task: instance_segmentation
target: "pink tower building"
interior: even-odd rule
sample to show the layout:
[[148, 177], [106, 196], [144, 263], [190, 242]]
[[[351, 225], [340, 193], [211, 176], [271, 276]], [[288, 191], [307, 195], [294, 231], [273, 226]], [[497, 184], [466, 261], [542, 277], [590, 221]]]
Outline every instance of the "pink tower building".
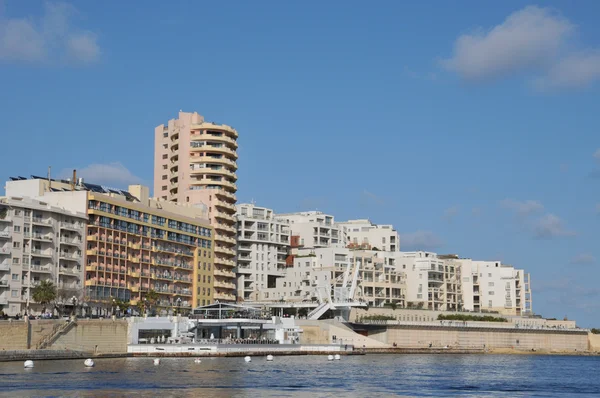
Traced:
[[179, 112], [179, 117], [155, 128], [154, 192], [154, 196], [163, 200], [202, 206], [206, 206], [211, 224], [215, 229], [214, 266], [214, 299], [223, 302], [236, 302], [235, 252], [236, 236], [235, 216], [237, 169], [237, 131], [229, 126], [206, 122], [202, 116], [197, 113]]

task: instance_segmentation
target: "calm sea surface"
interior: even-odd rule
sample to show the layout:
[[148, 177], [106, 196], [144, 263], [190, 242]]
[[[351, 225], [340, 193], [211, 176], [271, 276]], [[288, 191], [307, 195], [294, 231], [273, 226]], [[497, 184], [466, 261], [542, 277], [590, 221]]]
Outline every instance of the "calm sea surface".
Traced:
[[98, 359], [94, 368], [84, 368], [82, 360], [36, 361], [34, 369], [23, 369], [22, 362], [0, 363], [0, 396], [63, 396], [94, 397], [98, 396], [225, 397], [303, 396], [336, 397], [345, 396], [368, 397], [390, 396], [421, 397], [467, 396], [474, 397], [600, 397], [600, 357], [545, 356], [452, 355], [369, 355], [344, 357], [340, 361], [328, 362], [325, 356], [275, 357], [274, 362], [268, 362], [262, 357], [254, 357], [252, 363], [245, 363], [243, 358], [206, 358], [199, 364], [188, 358], [163, 358], [160, 365], [154, 366], [151, 358]]

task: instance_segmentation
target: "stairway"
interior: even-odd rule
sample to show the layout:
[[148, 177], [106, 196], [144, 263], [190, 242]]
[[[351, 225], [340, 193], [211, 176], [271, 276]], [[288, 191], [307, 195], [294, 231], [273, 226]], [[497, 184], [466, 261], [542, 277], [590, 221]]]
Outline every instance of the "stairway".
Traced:
[[319, 304], [319, 306], [314, 309], [308, 314], [307, 319], [316, 320], [318, 320], [326, 311], [330, 309], [330, 305], [326, 302], [323, 302]]

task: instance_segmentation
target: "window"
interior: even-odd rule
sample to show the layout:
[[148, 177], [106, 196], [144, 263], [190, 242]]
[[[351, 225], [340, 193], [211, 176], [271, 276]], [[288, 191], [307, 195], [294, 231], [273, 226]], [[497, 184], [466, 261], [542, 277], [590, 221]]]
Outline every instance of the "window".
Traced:
[[[164, 191], [167, 190], [167, 186], [163, 186], [160, 188]], [[164, 197], [162, 198], [166, 199], [166, 197]]]
[[167, 180], [168, 176], [167, 178], [167, 175], [162, 175], [162, 180]]
[[20, 248], [21, 242], [16, 241], [14, 242], [13, 243], [13, 248]]
[[20, 263], [20, 259], [18, 258], [13, 258], [13, 264], [18, 264]]
[[468, 277], [463, 277], [463, 281], [465, 282], [469, 282], [470, 278]]
[[163, 144], [163, 148], [166, 149], [168, 148], [168, 144]]
[[167, 159], [168, 157], [168, 155], [167, 154], [163, 154], [162, 157], [162, 159]]
[[488, 285], [489, 287], [493, 287], [494, 286], [494, 282], [489, 282]]
[[493, 305], [492, 304], [492, 300], [489, 300], [488, 302], [488, 306], [490, 309]]
[[490, 295], [494, 295], [494, 291], [490, 291], [489, 290], [488, 295], [492, 296]]
[[169, 167], [166, 165], [167, 164], [163, 165], [163, 169], [165, 170]]
[[15, 225], [14, 228], [14, 232], [19, 232], [21, 231], [21, 227], [17, 225]]
[[19, 279], [19, 275], [17, 274], [12, 274], [12, 280], [14, 281], [18, 281]]
[[21, 216], [21, 210], [17, 209], [14, 210], [14, 215], [17, 216]]
[[163, 135], [163, 137], [166, 137], [164, 138], [168, 137], [168, 132], [164, 132]]
[[11, 293], [11, 297], [14, 298], [19, 297], [19, 291], [17, 290], [12, 290]]
[[488, 277], [492, 277], [492, 273], [488, 273]]
[[386, 242], [386, 238], [384, 237], [382, 237], [382, 244], [385, 244]]

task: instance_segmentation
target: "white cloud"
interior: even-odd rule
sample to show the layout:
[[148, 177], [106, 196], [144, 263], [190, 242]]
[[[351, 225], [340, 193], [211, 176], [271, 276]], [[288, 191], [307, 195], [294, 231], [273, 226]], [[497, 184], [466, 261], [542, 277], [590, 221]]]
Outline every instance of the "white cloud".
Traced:
[[448, 69], [457, 73], [462, 77], [469, 80], [476, 80], [497, 77], [545, 65], [552, 61], [558, 54], [566, 40], [574, 30], [574, 26], [568, 20], [546, 8], [541, 8], [534, 6], [529, 6], [512, 14], [501, 24], [494, 27], [488, 31], [481, 29], [477, 32], [460, 36], [454, 44], [454, 52], [451, 58], [442, 61], [442, 65]]
[[541, 202], [534, 200], [519, 201], [511, 199], [505, 199], [500, 202], [500, 205], [504, 208], [513, 211], [521, 216], [528, 216], [532, 214], [543, 210], [545, 208]]
[[600, 52], [597, 51], [593, 52], [572, 54], [560, 60], [550, 68], [545, 75], [534, 80], [533, 84], [535, 88], [541, 91], [546, 91], [575, 88], [584, 88], [600, 80]]
[[400, 236], [400, 245], [403, 250], [432, 250], [443, 246], [443, 242], [436, 235], [429, 231], [417, 231], [412, 233], [402, 234]]
[[[91, 164], [83, 168], [77, 170], [78, 177], [83, 177], [86, 182], [119, 188], [125, 188], [129, 185], [143, 183], [143, 180], [129, 171], [124, 165], [119, 162], [113, 162], [106, 164]], [[63, 178], [67, 178], [71, 176], [72, 170], [64, 170], [60, 173]]]
[[77, 12], [71, 5], [63, 3], [52, 3], [46, 2], [44, 9], [44, 13], [40, 19], [28, 18], [7, 18], [0, 16], [0, 61], [11, 62], [58, 62], [89, 63], [98, 59], [100, 51], [95, 34], [91, 32], [81, 31], [73, 27], [70, 22], [71, 17]]
[[553, 214], [547, 214], [537, 220], [533, 225], [533, 233], [535, 238], [542, 239], [546, 239], [563, 236], [571, 236], [576, 234], [572, 231], [568, 230], [564, 227], [563, 222], [559, 217]]
[[591, 264], [595, 262], [595, 257], [589, 254], [585, 253], [586, 254], [581, 254], [576, 256], [572, 259], [571, 259], [570, 263], [576, 265], [586, 265]]
[[443, 218], [447, 220], [447, 221], [451, 221], [458, 215], [459, 211], [459, 207], [457, 206], [453, 206], [448, 208], [444, 211], [444, 213]]
[[533, 88], [541, 92], [565, 89], [574, 89], [587, 87], [600, 80], [600, 49], [587, 49], [583, 46], [577, 46], [574, 40], [570, 40], [577, 32], [577, 26], [551, 8], [542, 8], [535, 6], [528, 6], [509, 15], [504, 22], [487, 30], [481, 28], [476, 32], [459, 36], [454, 43], [454, 51], [450, 58], [441, 61], [442, 66], [467, 80], [478, 81], [523, 73], [535, 74], [530, 80]]
[[96, 35], [90, 32], [86, 32], [75, 35], [68, 40], [67, 45], [67, 52], [70, 59], [83, 63], [91, 63], [97, 60], [100, 54], [100, 49], [96, 42]]

